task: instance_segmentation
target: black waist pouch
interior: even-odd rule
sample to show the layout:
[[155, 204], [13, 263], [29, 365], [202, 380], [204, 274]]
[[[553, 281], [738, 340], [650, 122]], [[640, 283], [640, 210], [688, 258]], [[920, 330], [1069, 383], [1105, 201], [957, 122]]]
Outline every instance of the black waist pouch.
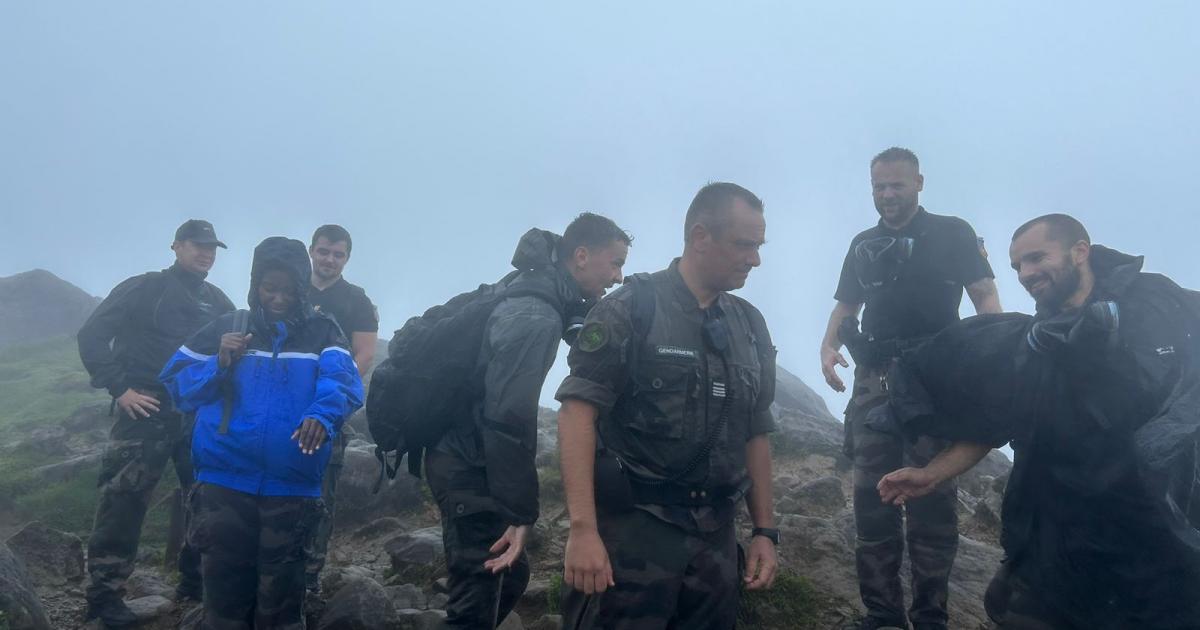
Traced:
[[627, 512], [633, 509], [634, 505], [633, 493], [628, 476], [620, 460], [616, 456], [604, 451], [596, 453], [594, 472], [594, 493], [597, 512], [612, 514]]

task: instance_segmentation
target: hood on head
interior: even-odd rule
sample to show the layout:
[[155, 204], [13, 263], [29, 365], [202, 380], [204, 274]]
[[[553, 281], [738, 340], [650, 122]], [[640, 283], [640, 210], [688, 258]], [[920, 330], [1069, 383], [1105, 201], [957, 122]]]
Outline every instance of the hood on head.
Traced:
[[514, 268], [525, 271], [529, 270], [544, 269], [553, 267], [558, 263], [557, 246], [562, 237], [554, 233], [536, 228], [532, 228], [523, 235], [519, 241], [511, 262]]
[[258, 287], [265, 272], [271, 269], [281, 269], [289, 274], [296, 284], [300, 299], [299, 304], [303, 307], [306, 303], [307, 288], [311, 280], [311, 263], [307, 249], [300, 241], [279, 236], [266, 238], [254, 250], [248, 302], [252, 309], [259, 308]]

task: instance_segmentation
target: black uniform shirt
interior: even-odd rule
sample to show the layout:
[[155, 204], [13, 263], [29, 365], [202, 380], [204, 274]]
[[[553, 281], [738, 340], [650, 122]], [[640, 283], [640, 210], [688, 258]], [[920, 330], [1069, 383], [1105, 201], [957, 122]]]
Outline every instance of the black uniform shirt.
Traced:
[[323, 290], [310, 286], [308, 298], [310, 303], [319, 312], [332, 316], [337, 322], [348, 339], [356, 332], [367, 332], [376, 333], [378, 329], [378, 318], [376, 309], [362, 288], [350, 283], [343, 278], [339, 278], [334, 284]]
[[[852, 241], [843, 265], [835, 299], [848, 304], [865, 304], [861, 328], [879, 340], [911, 339], [935, 334], [959, 319], [958, 311], [964, 287], [982, 279], [994, 277], [992, 269], [980, 250], [975, 232], [967, 222], [956, 217], [931, 214], [921, 208], [905, 228], [893, 230], [880, 221], [877, 225], [858, 234]], [[913, 238], [911, 255], [899, 263], [897, 253], [903, 247], [899, 244], [881, 255], [881, 260], [873, 266], [856, 253], [865, 242], [864, 250], [876, 239], [898, 239]], [[888, 241], [874, 241], [881, 246]]]
[[[748, 440], [776, 428], [770, 406], [774, 399], [775, 351], [761, 314], [749, 302], [723, 292], [707, 310], [718, 312], [728, 325], [730, 348], [725, 361], [703, 341], [702, 329], [706, 314], [680, 276], [677, 259], [669, 268], [633, 282], [650, 282], [655, 300], [654, 319], [637, 350], [632, 313], [636, 288], [626, 284], [593, 307], [569, 356], [571, 372], [555, 394], [559, 401], [575, 397], [599, 408], [598, 431], [604, 447], [618, 456], [636, 478], [650, 482], [677, 479], [702, 451], [720, 421], [722, 410], [730, 397], [727, 421], [707, 456], [677, 481], [680, 485], [724, 489], [737, 485], [746, 475], [745, 445]], [[726, 524], [733, 511], [724, 509], [641, 506], [657, 516], [681, 526], [710, 531]]]
[[174, 352], [195, 332], [224, 313], [234, 310], [234, 305], [224, 293], [200, 276], [174, 265], [160, 272], [152, 272], [129, 278], [118, 285], [96, 309], [78, 332], [77, 339], [81, 359], [90, 376], [92, 386], [106, 389], [116, 398], [130, 388], [163, 393], [157, 376]]

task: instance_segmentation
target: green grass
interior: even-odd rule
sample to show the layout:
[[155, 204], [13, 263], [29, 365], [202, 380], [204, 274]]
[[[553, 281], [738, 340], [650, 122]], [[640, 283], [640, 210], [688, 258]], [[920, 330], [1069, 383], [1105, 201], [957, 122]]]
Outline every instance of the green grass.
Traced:
[[[73, 337], [63, 336], [0, 349], [0, 429], [7, 438], [18, 438], [33, 427], [60, 424], [85, 405], [107, 402], [108, 396], [105, 391], [91, 388], [79, 358]], [[99, 492], [97, 486], [98, 463], [80, 470], [72, 479], [48, 485], [31, 474], [33, 468], [55, 462], [44, 454], [26, 449], [14, 449], [0, 453], [0, 504], [11, 507], [21, 521], [38, 520], [52, 528], [86, 537], [91, 528]], [[156, 490], [143, 530], [142, 546], [156, 547], [165, 544], [169, 515], [169, 501], [157, 506], [160, 499], [179, 486], [173, 470], [170, 465]]]
[[[36, 520], [52, 528], [86, 537], [91, 530], [99, 493], [97, 486], [98, 465], [81, 470], [74, 478], [60, 483], [41, 486], [16, 480], [6, 480], [0, 487], [0, 493], [10, 492], [9, 496], [16, 514], [29, 521]], [[169, 523], [170, 501], [163, 499], [180, 486], [173, 470], [168, 466], [152, 497], [151, 506], [144, 522], [141, 541], [144, 547], [160, 547], [165, 545]], [[8, 485], [14, 481], [18, 485], [15, 489]]]
[[561, 614], [560, 608], [563, 583], [563, 579], [561, 571], [557, 571], [551, 574], [546, 594], [546, 614], [555, 615]]
[[62, 422], [83, 405], [105, 401], [109, 398], [105, 391], [91, 388], [87, 374], [80, 361], [75, 341], [72, 337], [63, 336], [0, 349], [0, 400], [4, 401], [0, 408], [0, 429], [7, 432], [32, 425]]
[[766, 591], [743, 591], [738, 614], [738, 626], [752, 628], [792, 628], [799, 629], [816, 628], [819, 618], [820, 611], [826, 607], [827, 598], [820, 594], [808, 579], [787, 570], [782, 570], [777, 576], [773, 587]]

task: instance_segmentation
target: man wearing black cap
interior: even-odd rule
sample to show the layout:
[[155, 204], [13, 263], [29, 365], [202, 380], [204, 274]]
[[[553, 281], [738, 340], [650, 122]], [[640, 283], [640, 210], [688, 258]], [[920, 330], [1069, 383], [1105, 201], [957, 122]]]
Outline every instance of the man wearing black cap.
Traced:
[[[117, 415], [103, 459], [99, 477], [100, 497], [88, 549], [88, 619], [99, 618], [108, 628], [135, 624], [136, 618], [123, 601], [124, 583], [132, 572], [142, 525], [154, 490], [169, 460], [173, 460], [180, 485], [186, 488], [193, 482], [189, 452], [189, 433], [180, 414], [173, 410], [157, 377], [166, 362], [192, 333], [235, 307], [226, 295], [204, 279], [215, 261], [217, 247], [225, 247], [208, 221], [190, 220], [179, 226], [171, 247], [177, 259], [170, 268], [134, 276], [117, 285], [77, 333], [80, 356], [94, 387], [108, 389]], [[178, 560], [182, 578], [176, 593], [181, 597], [200, 599], [199, 555], [185, 545]]]

